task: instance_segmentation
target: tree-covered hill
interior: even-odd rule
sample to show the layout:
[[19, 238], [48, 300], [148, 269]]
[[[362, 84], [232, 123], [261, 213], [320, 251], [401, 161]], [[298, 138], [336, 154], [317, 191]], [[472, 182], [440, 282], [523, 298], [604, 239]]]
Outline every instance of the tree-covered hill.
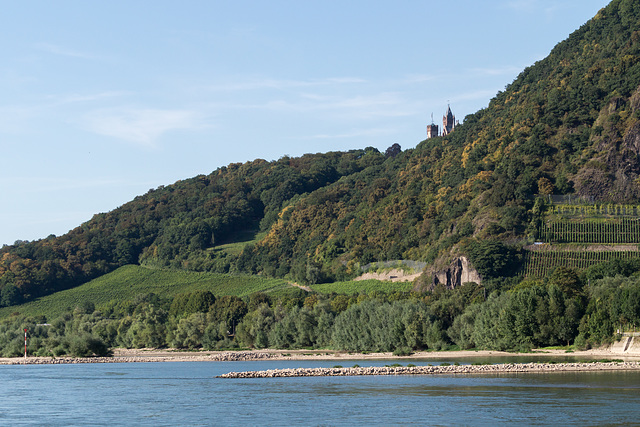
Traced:
[[[354, 277], [359, 265], [378, 260], [405, 259], [433, 262], [457, 252], [473, 252], [474, 241], [499, 241], [513, 243], [536, 231], [535, 194], [573, 194], [595, 201], [636, 202], [640, 195], [640, 2], [629, 0], [615, 0], [551, 51], [549, 56], [526, 69], [482, 110], [466, 117], [463, 124], [447, 137], [427, 139], [413, 149], [402, 152], [393, 146], [383, 154], [374, 149], [312, 155], [230, 165], [213, 172], [150, 191], [115, 210], [97, 216], [64, 236], [13, 245], [0, 249], [0, 305], [8, 305], [83, 283], [125, 264], [136, 263], [201, 271], [256, 273], [310, 283]], [[222, 250], [218, 244], [241, 240], [238, 235], [261, 231], [260, 237], [236, 253]]]
[[382, 157], [376, 150], [355, 150], [342, 153], [310, 154], [297, 158], [284, 157], [274, 162], [259, 160], [243, 164], [232, 164], [221, 168], [206, 176], [202, 175], [167, 186], [157, 188], [110, 212], [96, 215], [89, 221], [60, 237], [51, 236], [35, 242], [20, 242], [0, 249], [0, 305], [5, 306], [72, 287], [114, 270], [119, 266], [134, 263], [190, 269], [226, 272], [233, 268], [225, 258], [225, 254], [210, 250], [218, 244], [233, 240], [239, 231], [255, 232], [268, 229], [282, 207], [293, 198], [325, 186], [345, 175], [349, 175], [365, 168], [371, 163], [380, 162]]
[[616, 0], [554, 49], [548, 57], [523, 71], [514, 82], [492, 99], [488, 107], [465, 118], [464, 124], [447, 137], [427, 139], [412, 150], [320, 189], [282, 213], [268, 237], [258, 244], [249, 258], [253, 270], [258, 271], [277, 262], [279, 268], [290, 259], [293, 274], [300, 279], [305, 264], [315, 266], [330, 275], [349, 268], [350, 261], [366, 262], [383, 259], [411, 259], [431, 261], [454, 246], [474, 238], [510, 240], [527, 236], [532, 218], [532, 209], [535, 194], [575, 194], [597, 201], [636, 201], [640, 193], [640, 120], [640, 4], [634, 1]]

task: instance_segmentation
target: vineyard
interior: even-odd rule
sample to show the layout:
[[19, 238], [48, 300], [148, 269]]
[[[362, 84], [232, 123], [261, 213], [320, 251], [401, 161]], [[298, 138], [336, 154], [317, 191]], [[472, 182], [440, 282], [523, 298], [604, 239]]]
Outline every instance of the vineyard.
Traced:
[[525, 251], [522, 269], [524, 277], [544, 277], [553, 272], [556, 268], [561, 266], [580, 271], [597, 264], [614, 259], [626, 259], [637, 258], [640, 256], [640, 252], [634, 251], [573, 251], [548, 250], [544, 251]]
[[[617, 258], [621, 259], [640, 258], [640, 251], [635, 251], [633, 247], [618, 248], [618, 250], [589, 250], [588, 245], [640, 245], [640, 205], [606, 204], [554, 204], [546, 211], [546, 220], [539, 226], [537, 240], [551, 245], [547, 250], [525, 251], [521, 271], [525, 277], [543, 277], [552, 272], [558, 267], [566, 267], [579, 271], [586, 269], [594, 265]], [[566, 244], [581, 244], [583, 248], [569, 248]]]
[[54, 293], [18, 306], [0, 308], [0, 319], [9, 316], [15, 312], [25, 315], [44, 315], [48, 318], [54, 318], [71, 308], [89, 301], [99, 306], [113, 300], [124, 301], [130, 300], [141, 294], [153, 293], [164, 298], [171, 298], [179, 293], [207, 290], [218, 296], [226, 295], [245, 296], [255, 292], [261, 292], [278, 295], [296, 292], [296, 289], [282, 279], [271, 279], [259, 276], [235, 276], [224, 274], [178, 270], [151, 269], [134, 265], [127, 265], [78, 287]]
[[640, 216], [640, 205], [605, 204], [583, 205], [570, 205], [560, 204], [552, 206], [549, 213], [554, 215], [569, 216], [595, 217], [598, 216]]
[[573, 221], [568, 219], [552, 220], [542, 226], [538, 236], [539, 240], [549, 243], [585, 243], [618, 244], [640, 243], [640, 219], [631, 217], [621, 217], [596, 220]]

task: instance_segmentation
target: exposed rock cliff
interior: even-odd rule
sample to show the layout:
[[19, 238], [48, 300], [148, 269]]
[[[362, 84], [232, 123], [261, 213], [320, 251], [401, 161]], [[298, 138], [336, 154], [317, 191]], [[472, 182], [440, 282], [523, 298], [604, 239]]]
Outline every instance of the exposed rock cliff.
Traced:
[[458, 287], [465, 283], [470, 282], [481, 283], [481, 278], [478, 272], [471, 265], [468, 259], [464, 256], [460, 256], [453, 259], [449, 266], [440, 270], [427, 270], [416, 282], [416, 288], [421, 289], [433, 290], [437, 284], [441, 284], [450, 289]]

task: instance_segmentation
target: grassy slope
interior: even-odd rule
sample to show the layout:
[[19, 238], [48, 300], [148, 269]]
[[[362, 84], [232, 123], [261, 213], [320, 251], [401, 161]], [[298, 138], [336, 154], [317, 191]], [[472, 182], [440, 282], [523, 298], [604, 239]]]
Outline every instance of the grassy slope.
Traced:
[[254, 230], [245, 230], [238, 233], [233, 237], [231, 242], [218, 245], [211, 249], [213, 251], [220, 251], [225, 252], [231, 255], [239, 255], [247, 244], [256, 244], [268, 234], [265, 232], [257, 232]]
[[45, 315], [49, 320], [85, 301], [91, 301], [97, 306], [116, 299], [121, 301], [133, 298], [138, 294], [149, 293], [155, 293], [164, 297], [169, 297], [180, 293], [203, 289], [208, 290], [217, 296], [224, 295], [244, 296], [256, 292], [272, 292], [285, 291], [291, 287], [283, 280], [262, 278], [257, 276], [235, 276], [222, 274], [152, 269], [133, 265], [129, 265], [120, 268], [113, 272], [100, 277], [78, 287], [55, 293], [25, 304], [0, 309], [0, 318], [4, 318], [15, 312], [26, 315]]
[[357, 294], [362, 292], [369, 293], [377, 291], [390, 292], [400, 291], [402, 292], [411, 290], [412, 286], [412, 282], [393, 282], [370, 279], [371, 280], [353, 281], [320, 284], [312, 285], [310, 286], [313, 291], [320, 293], [330, 293], [334, 292], [340, 294]]
[[[179, 293], [201, 290], [210, 290], [215, 296], [227, 295], [244, 296], [256, 292], [263, 292], [280, 295], [289, 291], [296, 292], [297, 288], [292, 287], [285, 280], [264, 278], [259, 276], [238, 276], [222, 274], [171, 270], [151, 269], [134, 265], [127, 265], [78, 287], [58, 292], [18, 306], [0, 308], [0, 319], [10, 316], [14, 312], [29, 316], [43, 315], [50, 320], [86, 301], [92, 302], [97, 306], [113, 300], [123, 301], [134, 298], [137, 294], [154, 293], [164, 297], [171, 297]], [[411, 282], [396, 283], [373, 280], [365, 280], [313, 285], [312, 289], [319, 293], [332, 293], [357, 294], [363, 292], [369, 293], [375, 291], [407, 291], [411, 289]]]

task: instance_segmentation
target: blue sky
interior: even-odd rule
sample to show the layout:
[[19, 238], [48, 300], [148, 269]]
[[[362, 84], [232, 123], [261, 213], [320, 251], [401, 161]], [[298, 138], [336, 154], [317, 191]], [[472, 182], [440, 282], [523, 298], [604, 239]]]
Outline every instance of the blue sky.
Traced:
[[552, 48], [608, 4], [606, 0], [368, 1], [214, 1], [85, 1], [48, 1], [5, 2], [0, 20], [0, 150], [0, 245], [64, 234], [96, 213], [109, 211], [155, 187], [209, 172], [229, 163], [373, 146], [382, 151], [394, 143], [410, 149], [424, 139], [431, 112], [439, 123], [448, 103], [459, 120], [483, 107], [525, 68], [548, 54]]

